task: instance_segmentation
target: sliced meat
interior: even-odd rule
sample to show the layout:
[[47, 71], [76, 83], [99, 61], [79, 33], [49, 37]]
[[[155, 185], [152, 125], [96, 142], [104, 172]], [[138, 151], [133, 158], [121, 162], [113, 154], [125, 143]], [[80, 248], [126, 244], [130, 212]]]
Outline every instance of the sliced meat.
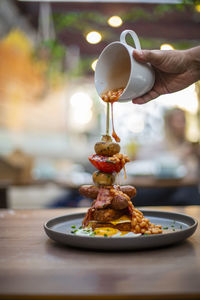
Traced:
[[117, 211], [113, 209], [109, 209], [110, 208], [106, 209], [102, 209], [96, 210], [93, 212], [93, 219], [96, 221], [101, 222], [105, 222], [105, 223], [113, 220], [116, 219], [120, 218], [124, 213], [124, 211], [120, 210]]
[[112, 194], [110, 193], [110, 189], [103, 188], [99, 188], [99, 192], [97, 198], [92, 207], [96, 209], [100, 209], [108, 207], [108, 206], [112, 204], [111, 203], [113, 198]]
[[99, 191], [99, 188], [97, 186], [91, 185], [84, 185], [80, 187], [79, 190], [80, 194], [86, 197], [86, 198], [95, 199], [96, 199]]

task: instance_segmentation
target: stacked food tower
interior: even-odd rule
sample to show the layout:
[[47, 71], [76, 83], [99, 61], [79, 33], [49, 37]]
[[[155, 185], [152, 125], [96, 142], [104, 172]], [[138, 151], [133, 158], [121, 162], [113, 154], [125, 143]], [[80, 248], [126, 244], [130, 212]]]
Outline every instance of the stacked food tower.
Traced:
[[89, 156], [90, 162], [94, 165], [97, 170], [93, 174], [93, 179], [94, 185], [85, 185], [80, 188], [80, 193], [88, 198], [94, 199], [91, 206], [88, 210], [82, 224], [84, 228], [92, 229], [95, 235], [101, 235], [107, 237], [119, 234], [124, 235], [131, 232], [135, 234], [145, 234], [162, 233], [161, 226], [157, 225], [151, 224], [148, 219], [145, 219], [142, 213], [132, 205], [131, 199], [136, 195], [136, 189], [131, 186], [125, 186], [115, 185], [115, 180], [122, 168], [125, 173], [125, 164], [130, 161], [127, 156], [120, 153], [120, 145], [112, 141], [112, 139], [109, 135], [105, 135], [100, 142], [97, 142], [94, 147], [96, 154]]

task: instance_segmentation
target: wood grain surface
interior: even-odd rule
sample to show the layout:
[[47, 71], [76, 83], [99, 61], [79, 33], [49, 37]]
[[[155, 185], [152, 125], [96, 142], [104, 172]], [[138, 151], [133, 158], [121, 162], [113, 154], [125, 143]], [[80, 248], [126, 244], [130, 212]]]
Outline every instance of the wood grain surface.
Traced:
[[[180, 244], [165, 248], [150, 250], [123, 252], [106, 252], [82, 250], [61, 246], [48, 239], [43, 229], [43, 223], [50, 218], [66, 214], [85, 211], [85, 209], [58, 209], [56, 210], [0, 210], [0, 299], [117, 299], [200, 299], [200, 234], [198, 228], [194, 235], [186, 241]], [[184, 213], [193, 216], [200, 221], [200, 207], [196, 206], [188, 207], [157, 207], [153, 209]]]

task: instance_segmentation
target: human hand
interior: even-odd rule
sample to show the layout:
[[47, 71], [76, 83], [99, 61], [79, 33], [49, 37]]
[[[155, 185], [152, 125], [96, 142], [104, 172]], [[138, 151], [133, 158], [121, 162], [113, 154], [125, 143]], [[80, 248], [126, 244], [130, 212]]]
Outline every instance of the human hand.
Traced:
[[156, 98], [161, 95], [175, 92], [183, 89], [200, 79], [200, 47], [196, 47], [188, 50], [170, 50], [166, 51], [162, 50], [135, 50], [133, 53], [134, 58], [141, 63], [145, 63], [149, 62], [153, 66], [155, 73], [155, 82], [153, 88], [149, 92], [144, 95], [134, 99], [131, 101], [135, 104], [143, 104], [147, 102]]

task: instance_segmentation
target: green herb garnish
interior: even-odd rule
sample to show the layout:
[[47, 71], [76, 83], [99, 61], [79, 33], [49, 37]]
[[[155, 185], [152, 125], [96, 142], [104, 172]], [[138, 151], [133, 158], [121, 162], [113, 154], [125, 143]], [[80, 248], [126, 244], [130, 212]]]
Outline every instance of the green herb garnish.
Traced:
[[150, 235], [147, 233], [142, 234], [145, 236], [146, 236]]
[[82, 226], [80, 226], [79, 229], [82, 229]]
[[108, 235], [106, 234], [104, 234], [104, 237], [108, 237]]
[[176, 227], [173, 225], [171, 225], [171, 227]]
[[72, 225], [71, 228], [76, 228], [76, 225]]
[[164, 230], [169, 228], [167, 227], [163, 227]]
[[116, 162], [116, 161], [104, 160], [107, 162], [115, 164]]
[[182, 229], [182, 225], [180, 225], [180, 229]]
[[75, 230], [70, 232], [73, 233], [71, 234], [75, 234], [78, 230]]
[[110, 231], [108, 228], [107, 231]]
[[175, 229], [172, 229], [172, 231], [175, 231]]

